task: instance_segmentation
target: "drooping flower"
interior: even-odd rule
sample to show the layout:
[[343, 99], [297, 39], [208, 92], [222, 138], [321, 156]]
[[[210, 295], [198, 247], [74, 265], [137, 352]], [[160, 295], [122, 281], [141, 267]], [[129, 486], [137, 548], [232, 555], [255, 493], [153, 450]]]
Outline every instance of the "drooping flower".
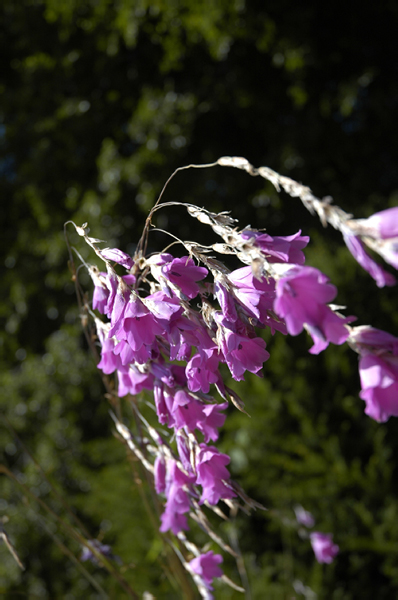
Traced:
[[225, 359], [232, 375], [235, 380], [239, 381], [243, 380], [245, 371], [247, 370], [253, 373], [258, 373], [263, 366], [263, 364], [269, 357], [269, 353], [265, 350], [266, 344], [262, 338], [257, 337], [251, 338], [235, 333], [229, 329], [225, 329], [223, 338], [222, 349]]
[[122, 251], [116, 248], [108, 248], [101, 250], [101, 254], [104, 259], [120, 264], [127, 269], [131, 269], [134, 264], [133, 259], [129, 255]]
[[339, 546], [333, 543], [333, 534], [326, 534], [319, 532], [314, 532], [310, 534], [310, 539], [311, 543], [315, 556], [316, 560], [320, 563], [324, 563], [328, 564], [332, 563], [335, 557], [339, 552]]
[[152, 274], [159, 283], [165, 282], [171, 284], [171, 286], [181, 291], [187, 298], [192, 299], [199, 293], [199, 285], [195, 282], [200, 281], [206, 277], [208, 273], [207, 268], [196, 266], [192, 258], [186, 256], [181, 258], [175, 258], [169, 254], [165, 253], [151, 257], [147, 262], [151, 267]]
[[197, 478], [196, 483], [202, 486], [203, 490], [200, 501], [201, 504], [207, 500], [212, 505], [217, 504], [220, 499], [226, 499], [235, 497], [236, 495], [230, 487], [225, 483], [231, 478], [226, 466], [230, 462], [230, 458], [225, 454], [220, 453], [214, 446], [208, 446], [202, 442], [197, 458]]
[[196, 477], [184, 474], [173, 459], [167, 462], [167, 470], [165, 492], [166, 490], [167, 500], [165, 510], [161, 517], [162, 523], [159, 531], [165, 532], [170, 530], [176, 535], [182, 530], [188, 530], [187, 519], [185, 515], [190, 509], [190, 503], [188, 493], [188, 486], [194, 482]]
[[349, 331], [344, 325], [353, 320], [353, 317], [341, 318], [327, 304], [335, 298], [337, 291], [334, 285], [330, 283], [327, 277], [314, 267], [301, 267], [297, 266], [287, 271], [283, 276], [278, 279], [276, 286], [276, 299], [274, 303], [275, 312], [284, 319], [289, 334], [296, 336], [306, 327], [314, 341], [314, 345], [310, 350], [312, 354], [317, 354], [328, 346], [329, 342], [340, 344], [344, 343], [348, 337]]
[[98, 310], [101, 314], [105, 314], [105, 309], [107, 305], [109, 296], [109, 288], [107, 285], [107, 277], [106, 273], [98, 271], [97, 267], [90, 267], [89, 272], [94, 284], [94, 289], [92, 302], [92, 306], [94, 310]]
[[[104, 544], [95, 539], [93, 540], [88, 540], [87, 542], [88, 546], [84, 546], [80, 558], [81, 561], [84, 562], [88, 560], [96, 565], [101, 563], [96, 556], [93, 551], [93, 549], [107, 558], [121, 562], [120, 558], [114, 555], [112, 551], [111, 546]], [[88, 548], [89, 545], [92, 549]]]
[[398, 416], [398, 338], [384, 331], [368, 326], [352, 328], [349, 339], [349, 344], [360, 354], [359, 369], [362, 390], [359, 395], [366, 403], [365, 413], [372, 418], [379, 422], [386, 422], [390, 416]]
[[343, 237], [348, 249], [357, 261], [372, 277], [375, 280], [378, 287], [393, 286], [396, 282], [395, 276], [387, 272], [377, 263], [376, 263], [366, 251], [363, 243], [359, 237], [354, 235], [347, 230], [343, 230]]
[[164, 456], [160, 454], [158, 454], [155, 460], [154, 467], [154, 475], [155, 489], [158, 494], [160, 494], [164, 492], [166, 488], [166, 466]]
[[278, 263], [283, 262], [303, 265], [305, 261], [305, 256], [301, 250], [309, 243], [309, 236], [301, 236], [301, 230], [290, 236], [273, 236], [250, 229], [246, 229], [241, 234], [243, 239], [254, 239], [256, 247], [259, 247], [270, 263]]
[[186, 369], [186, 375], [188, 383], [188, 387], [190, 391], [195, 392], [200, 390], [205, 393], [208, 393], [210, 388], [210, 384], [216, 383], [220, 377], [218, 370], [219, 361], [218, 350], [215, 346], [214, 350], [205, 352], [201, 352], [194, 355], [187, 364]]
[[297, 522], [302, 525], [309, 528], [313, 527], [315, 523], [315, 520], [313, 516], [310, 512], [305, 510], [302, 506], [298, 505], [299, 506], [294, 507], [294, 510], [296, 517]]
[[222, 570], [218, 565], [222, 563], [223, 559], [221, 555], [215, 554], [211, 551], [208, 552], [197, 557], [190, 561], [189, 564], [191, 571], [199, 576], [202, 580], [207, 588], [211, 591], [213, 590], [212, 583], [214, 578], [218, 578], [222, 576]]
[[370, 353], [361, 357], [359, 364], [360, 377], [362, 390], [359, 395], [366, 403], [365, 413], [372, 418], [379, 422], [384, 422], [388, 420], [390, 416], [398, 416], [398, 356], [393, 356], [387, 353], [379, 355]]

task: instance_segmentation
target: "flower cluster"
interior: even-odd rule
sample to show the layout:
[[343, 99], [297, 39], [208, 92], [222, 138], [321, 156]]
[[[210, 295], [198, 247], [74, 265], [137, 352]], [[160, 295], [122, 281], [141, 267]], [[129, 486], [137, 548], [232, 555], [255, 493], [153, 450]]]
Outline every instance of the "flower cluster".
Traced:
[[[96, 240], [88, 236], [85, 228], [77, 228], [105, 265], [104, 271], [89, 265], [89, 272], [94, 284], [92, 308], [104, 317], [95, 319], [101, 355], [98, 367], [107, 375], [116, 374], [118, 397], [135, 396], [146, 390], [153, 393], [154, 405], [159, 425], [174, 432], [175, 450], [164, 441], [164, 435], [150, 434], [157, 444], [150, 451], [154, 458], [154, 463], [144, 463], [153, 472], [156, 492], [166, 497], [159, 530], [181, 536], [188, 528], [188, 517], [198, 513], [203, 505], [213, 507], [221, 500], [229, 504], [238, 496], [248, 501], [231, 478], [228, 470], [229, 458], [214, 446], [224, 421], [228, 398], [241, 410], [244, 404], [235, 393], [224, 385], [220, 368], [225, 365], [235, 380], [241, 381], [247, 371], [261, 377], [263, 366], [269, 357], [265, 342], [258, 331], [267, 328], [285, 334], [297, 335], [305, 328], [313, 339], [312, 353], [320, 353], [329, 343], [342, 344], [349, 335], [348, 323], [353, 318], [344, 318], [329, 305], [338, 291], [318, 269], [304, 266], [305, 259], [302, 250], [310, 239], [299, 232], [290, 236], [274, 237], [250, 228], [239, 231], [231, 227], [231, 218], [190, 207], [190, 214], [211, 225], [226, 243], [217, 245], [219, 250], [236, 256], [246, 265], [231, 271], [199, 245], [184, 243], [189, 255], [175, 257], [166, 252], [146, 257], [138, 253], [134, 258], [115, 248], [101, 249]], [[187, 569], [201, 580], [202, 587], [210, 594], [212, 579], [221, 575], [218, 556], [208, 552], [193, 559]], [[210, 392], [213, 384], [221, 396], [221, 402], [215, 402]], [[139, 452], [132, 440], [128, 438], [135, 452]]]
[[[223, 241], [206, 248], [192, 242], [182, 242], [183, 256], [176, 257], [167, 252], [145, 256], [149, 223], [159, 204], [151, 212], [134, 257], [116, 248], [101, 249], [99, 240], [89, 237], [86, 226], [75, 227], [105, 266], [87, 266], [94, 285], [92, 307], [101, 354], [98, 366], [106, 376], [114, 374], [117, 382], [116, 392], [119, 397], [137, 396], [146, 390], [151, 392], [159, 427], [155, 429], [147, 423], [134, 402], [134, 408], [155, 445], [142, 438], [135, 441], [126, 427], [116, 420], [117, 429], [131, 449], [153, 475], [156, 492], [163, 497], [164, 506], [160, 527], [161, 532], [170, 532], [185, 544], [189, 556], [181, 560], [194, 579], [203, 598], [211, 598], [213, 579], [222, 577], [221, 555], [200, 551], [186, 540], [184, 531], [189, 530], [188, 517], [195, 519], [214, 541], [229, 553], [234, 553], [209, 527], [202, 509], [206, 506], [215, 511], [220, 500], [231, 506], [240, 498], [252, 508], [261, 506], [249, 499], [231, 478], [228, 470], [229, 458], [215, 447], [230, 399], [242, 411], [244, 406], [239, 396], [225, 385], [222, 374], [226, 368], [237, 382], [243, 380], [247, 372], [263, 377], [263, 366], [270, 356], [260, 330], [296, 336], [305, 329], [314, 341], [309, 353], [318, 354], [331, 343], [340, 345], [347, 341], [360, 356], [361, 397], [366, 403], [365, 413], [380, 422], [398, 414], [398, 339], [385, 332], [368, 327], [349, 327], [355, 317], [343, 317], [332, 304], [337, 294], [336, 288], [320, 270], [306, 265], [303, 251], [310, 239], [299, 232], [288, 236], [275, 236], [247, 227], [240, 231], [227, 213], [216, 214], [188, 204], [188, 214], [211, 228]], [[398, 268], [398, 207], [377, 213], [368, 219], [356, 220], [326, 199], [318, 200], [308, 188], [265, 167], [255, 168], [244, 158], [222, 157], [216, 164], [244, 169], [251, 175], [260, 175], [302, 202], [313, 213], [317, 213], [324, 225], [329, 224], [341, 231], [348, 248], [356, 259], [372, 276], [379, 287], [395, 284], [395, 278], [374, 261], [365, 250], [365, 245], [377, 252], [393, 267]], [[318, 562], [331, 563], [338, 550], [330, 534], [312, 532], [309, 537]], [[232, 271], [211, 255], [211, 251], [232, 256], [241, 264]], [[309, 529], [314, 526], [313, 516], [299, 506], [296, 510], [297, 521]], [[105, 555], [109, 548], [93, 542], [92, 546]], [[222, 399], [218, 402], [213, 399], [214, 386]]]

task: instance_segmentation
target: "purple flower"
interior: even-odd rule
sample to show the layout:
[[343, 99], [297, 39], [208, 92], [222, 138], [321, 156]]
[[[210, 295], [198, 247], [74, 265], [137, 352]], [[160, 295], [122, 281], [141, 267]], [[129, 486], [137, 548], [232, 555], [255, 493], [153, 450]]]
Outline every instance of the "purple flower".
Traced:
[[359, 368], [362, 390], [359, 395], [366, 403], [365, 413], [372, 418], [379, 422], [384, 422], [388, 420], [390, 416], [398, 416], [398, 356], [393, 356], [386, 353], [378, 355], [369, 353], [361, 357], [359, 364]]
[[246, 311], [253, 314], [265, 326], [269, 326], [273, 334], [275, 329], [284, 334], [287, 333], [285, 324], [277, 320], [273, 308], [273, 304], [276, 297], [275, 286], [275, 280], [271, 278], [259, 280], [253, 276], [252, 268], [248, 266], [236, 270], [230, 273], [228, 277], [235, 287], [234, 294]]
[[305, 260], [304, 254], [300, 251], [309, 243], [309, 236], [301, 236], [301, 230], [295, 234], [288, 236], [277, 236], [273, 237], [267, 234], [248, 229], [242, 232], [243, 239], [250, 239], [255, 238], [255, 245], [259, 247], [270, 263], [278, 263], [282, 262], [287, 263], [304, 264]]
[[333, 300], [337, 292], [336, 287], [329, 283], [328, 278], [317, 269], [310, 267], [294, 267], [278, 280], [276, 287], [276, 299], [274, 303], [275, 312], [281, 317], [285, 319], [287, 330], [293, 336], [300, 334], [305, 324], [315, 344], [310, 350], [312, 354], [317, 354], [328, 346], [329, 342], [336, 344], [341, 344], [346, 341], [349, 334], [345, 324], [353, 320], [353, 317], [341, 318], [326, 305]]
[[199, 287], [196, 282], [205, 278], [208, 272], [206, 268], [196, 266], [193, 260], [189, 257], [175, 258], [171, 255], [166, 253], [160, 255], [156, 255], [150, 258], [147, 263], [151, 265], [152, 275], [162, 284], [166, 279], [166, 288], [167, 283], [181, 291], [186, 297], [192, 299], [199, 293]]
[[130, 365], [129, 369], [125, 372], [120, 370], [117, 371], [119, 384], [118, 389], [118, 396], [123, 397], [128, 394], [136, 395], [144, 389], [153, 389], [153, 383], [154, 379], [152, 374], [140, 372], [134, 365]]
[[332, 563], [335, 557], [339, 551], [339, 547], [333, 543], [333, 534], [325, 534], [318, 532], [314, 532], [310, 534], [310, 539], [311, 543], [316, 559], [320, 563], [324, 563], [328, 564]]
[[[87, 544], [104, 556], [113, 560], [121, 561], [119, 557], [114, 556], [112, 551], [111, 546], [100, 543], [98, 540], [94, 539], [95, 540], [88, 540]], [[80, 558], [81, 561], [84, 562], [88, 560], [94, 564], [99, 564], [99, 560], [97, 558], [94, 554], [92, 550], [90, 550], [88, 546], [84, 546]]]
[[89, 273], [93, 281], [94, 285], [94, 290], [93, 295], [92, 306], [94, 310], [98, 310], [101, 314], [105, 314], [105, 309], [107, 305], [109, 296], [109, 289], [107, 285], [107, 277], [106, 273], [101, 272], [100, 273], [96, 267], [89, 267]]
[[187, 492], [189, 484], [193, 483], [195, 478], [186, 474], [181, 471], [174, 460], [169, 460], [167, 464], [166, 489], [167, 500], [164, 512], [161, 517], [162, 524], [159, 531], [165, 532], [170, 530], [176, 535], [182, 530], [188, 530], [187, 520], [185, 513], [189, 511], [190, 507], [189, 497]]
[[374, 261], [366, 251], [362, 242], [359, 237], [354, 235], [346, 229], [342, 232], [344, 240], [350, 252], [357, 261], [372, 277], [375, 280], [378, 287], [391, 286], [396, 283], [395, 277], [391, 274], [385, 271], [379, 264]]
[[107, 260], [120, 264], [127, 269], [131, 269], [134, 264], [134, 262], [131, 257], [127, 254], [116, 248], [109, 248], [101, 250], [102, 257]]
[[299, 505], [294, 508], [294, 510], [296, 517], [298, 523], [305, 526], [306, 527], [310, 528], [314, 526], [315, 522], [315, 520], [313, 516], [310, 512], [305, 510], [302, 506]]
[[233, 378], [238, 381], [243, 380], [245, 371], [247, 370], [253, 373], [258, 373], [262, 367], [264, 362], [269, 359], [269, 353], [265, 350], [266, 344], [264, 340], [258, 337], [250, 338], [235, 333], [229, 329], [225, 329], [222, 344], [222, 351]]
[[164, 456], [162, 454], [158, 454], [155, 460], [154, 467], [154, 473], [155, 489], [158, 494], [165, 492], [166, 486], [166, 468]]
[[354, 222], [359, 224], [366, 234], [377, 239], [386, 239], [398, 237], [398, 206], [375, 213], [367, 219], [361, 219]]
[[223, 426], [226, 418], [226, 414], [221, 414], [221, 411], [225, 410], [228, 406], [228, 402], [218, 404], [212, 404], [203, 406], [202, 410], [204, 418], [197, 422], [197, 428], [203, 433], [205, 442], [208, 444], [209, 440], [215, 441], [219, 438], [218, 429]]
[[378, 352], [380, 355], [380, 351], [385, 352], [389, 352], [394, 355], [398, 355], [398, 338], [389, 333], [370, 326], [359, 326], [351, 329], [349, 338], [349, 342], [354, 344], [360, 354], [364, 352], [366, 354], [373, 350]]
[[189, 564], [191, 571], [199, 576], [203, 581], [205, 585], [209, 590], [213, 590], [212, 583], [213, 579], [221, 577], [223, 573], [221, 569], [218, 565], [222, 563], [223, 559], [221, 555], [215, 554], [211, 551], [208, 552], [197, 557], [190, 561]]
[[188, 383], [188, 387], [190, 391], [195, 392], [200, 390], [207, 394], [210, 388], [210, 384], [215, 383], [219, 380], [220, 376], [218, 370], [219, 361], [218, 350], [214, 348], [214, 350], [199, 353], [194, 355], [188, 363], [186, 367], [186, 375]]
[[233, 491], [225, 482], [229, 480], [230, 476], [226, 466], [230, 462], [230, 458], [226, 455], [220, 453], [214, 446], [207, 446], [202, 442], [197, 459], [197, 478], [196, 483], [202, 486], [203, 490], [200, 502], [202, 504], [207, 500], [209, 504], [216, 505], [221, 498], [227, 499], [237, 496]]

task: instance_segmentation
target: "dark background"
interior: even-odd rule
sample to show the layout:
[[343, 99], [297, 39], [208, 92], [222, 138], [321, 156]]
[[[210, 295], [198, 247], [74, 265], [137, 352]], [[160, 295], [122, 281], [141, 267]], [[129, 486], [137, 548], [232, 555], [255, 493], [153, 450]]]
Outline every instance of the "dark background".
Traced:
[[[67, 523], [73, 523], [61, 498], [81, 519], [80, 534], [106, 542], [123, 561], [122, 575], [141, 596], [146, 589], [159, 599], [186, 597], [162, 568], [164, 550], [155, 526], [148, 517], [137, 480], [137, 466], [126, 460], [125, 448], [115, 439], [103, 387], [82, 333], [63, 231], [64, 221], [88, 222], [93, 235], [132, 254], [147, 213], [170, 174], [180, 165], [213, 161], [223, 155], [244, 156], [256, 166], [266, 165], [311, 187], [317, 196], [331, 195], [342, 208], [360, 218], [398, 203], [398, 100], [397, 3], [383, 1], [370, 8], [358, 3], [299, 3], [282, 1], [121, 1], [3, 0], [1, 7], [0, 160], [1, 277], [0, 394], [6, 420], [1, 429], [4, 463], [15, 477], [3, 476], [0, 507], [8, 518], [6, 529], [26, 569], [22, 572], [5, 547], [1, 547], [0, 574], [6, 598], [100, 598], [89, 579], [90, 575], [113, 598], [126, 597], [118, 582], [97, 566], [79, 563], [81, 546], [47, 508]], [[363, 415], [356, 356], [346, 347], [330, 347], [318, 357], [308, 356], [309, 341], [304, 334], [296, 338], [270, 340], [264, 381], [251, 376], [237, 388], [252, 418], [230, 409], [219, 447], [231, 455], [231, 473], [251, 496], [272, 510], [240, 517], [222, 530], [226, 536], [238, 535], [253, 598], [294, 598], [293, 581], [300, 580], [323, 599], [390, 599], [398, 596], [397, 424], [394, 419], [381, 426]], [[183, 171], [169, 185], [164, 199], [191, 202], [215, 210], [230, 210], [242, 225], [250, 224], [274, 235], [289, 235], [301, 228], [311, 239], [306, 262], [323, 270], [340, 289], [337, 301], [358, 317], [358, 324], [370, 324], [398, 335], [395, 288], [379, 290], [349, 255], [336, 231], [325, 229], [297, 201], [277, 192], [263, 180], [229, 168]], [[293, 526], [293, 506], [299, 503], [314, 514], [319, 531], [331, 532], [342, 550], [332, 566], [317, 565], [308, 541], [300, 538]], [[155, 223], [181, 237], [207, 243], [214, 239], [181, 209], [162, 210]], [[162, 234], [150, 234], [150, 250], [161, 250], [168, 241]], [[219, 584], [216, 598], [239, 598], [243, 596]], [[94, 259], [70, 229], [71, 240], [87, 260]], [[225, 557], [225, 572], [239, 582], [235, 565]], [[88, 278], [82, 272], [80, 281], [90, 289]]]

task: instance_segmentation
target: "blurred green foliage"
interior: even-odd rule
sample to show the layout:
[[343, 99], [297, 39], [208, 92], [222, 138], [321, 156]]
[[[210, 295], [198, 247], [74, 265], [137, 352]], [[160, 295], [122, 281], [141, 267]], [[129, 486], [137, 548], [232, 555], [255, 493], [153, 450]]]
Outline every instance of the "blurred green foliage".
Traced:
[[[122, 575], [141, 597], [146, 590], [158, 598], [195, 597], [170, 574], [165, 547], [144, 503], [156, 514], [156, 504], [140, 470], [114, 435], [103, 387], [82, 335], [63, 233], [64, 221], [89, 222], [93, 235], [133, 253], [148, 210], [172, 171], [183, 164], [210, 162], [223, 155], [245, 155], [255, 166], [266, 165], [311, 186], [317, 195], [331, 194], [337, 203], [360, 218], [397, 203], [398, 181], [397, 103], [398, 93], [396, 34], [398, 7], [390, 2], [362, 8], [360, 21], [356, 3], [344, 4], [345, 18], [333, 3], [320, 6], [281, 1], [119, 1], [3, 0], [0, 12], [3, 67], [0, 85], [1, 286], [0, 299], [0, 391], [4, 420], [1, 431], [4, 463], [16, 479], [3, 475], [1, 508], [8, 521], [4, 526], [26, 569], [22, 572], [3, 543], [0, 564], [1, 589], [6, 597], [79, 599], [102, 597], [92, 580], [112, 598], [125, 597], [126, 592], [104, 568], [78, 561], [82, 548], [69, 529], [74, 526], [86, 539], [101, 538], [123, 562]], [[385, 600], [398, 596], [397, 422], [378, 425], [363, 415], [355, 356], [346, 348], [330, 348], [318, 357], [308, 356], [309, 341], [303, 335], [296, 339], [269, 339], [270, 357], [263, 380], [253, 377], [235, 388], [244, 400], [251, 419], [231, 407], [219, 447], [231, 454], [231, 473], [247, 492], [270, 509], [219, 526], [230, 539], [237, 537], [244, 556], [253, 599], [293, 598], [293, 581], [300, 581], [321, 598]], [[164, 199], [188, 201], [215, 210], [229, 210], [242, 222], [284, 236], [300, 228], [313, 239], [307, 254], [308, 263], [322, 269], [339, 288], [338, 301], [363, 324], [369, 323], [398, 335], [395, 289], [379, 290], [351, 258], [335, 231], [323, 230], [298, 202], [274, 191], [268, 184], [231, 169], [181, 172], [171, 183]], [[320, 530], [333, 533], [342, 551], [333, 566], [316, 565], [308, 540], [300, 539], [293, 524], [296, 503], [313, 512]], [[155, 224], [183, 238], [192, 239], [192, 223], [182, 209], [160, 211]], [[150, 235], [150, 250], [161, 250], [170, 239], [159, 233]], [[205, 227], [194, 225], [198, 242], [207, 243], [213, 239]], [[221, 584], [216, 589], [217, 599], [242, 597]], [[72, 232], [70, 238], [85, 259], [94, 260]], [[238, 582], [236, 566], [225, 557], [225, 571]], [[81, 272], [80, 281], [89, 288], [88, 278]]]

